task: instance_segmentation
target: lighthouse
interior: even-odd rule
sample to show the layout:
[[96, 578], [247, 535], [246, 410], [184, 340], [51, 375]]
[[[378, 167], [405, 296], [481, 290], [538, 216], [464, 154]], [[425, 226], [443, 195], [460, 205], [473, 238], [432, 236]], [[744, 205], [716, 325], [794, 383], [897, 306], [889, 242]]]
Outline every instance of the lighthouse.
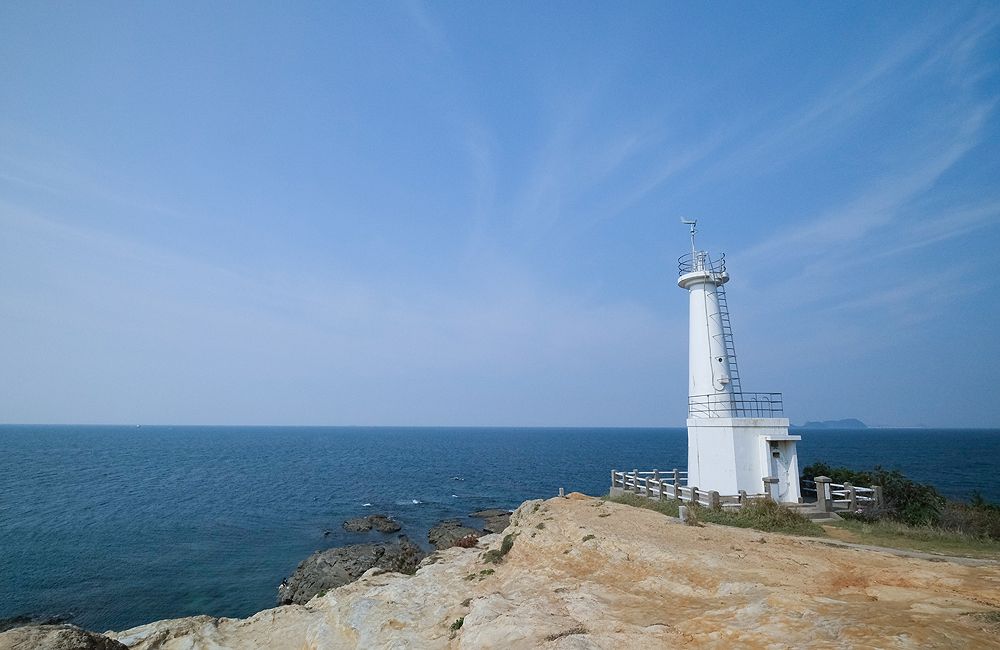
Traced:
[[683, 221], [690, 226], [692, 251], [680, 258], [678, 285], [689, 292], [688, 471], [688, 485], [728, 495], [769, 493], [777, 502], [800, 503], [796, 442], [802, 438], [788, 434], [789, 420], [784, 418], [780, 393], [744, 393], [741, 387], [724, 286], [729, 280], [724, 253], [714, 258], [706, 251], [696, 250], [694, 239], [696, 222]]

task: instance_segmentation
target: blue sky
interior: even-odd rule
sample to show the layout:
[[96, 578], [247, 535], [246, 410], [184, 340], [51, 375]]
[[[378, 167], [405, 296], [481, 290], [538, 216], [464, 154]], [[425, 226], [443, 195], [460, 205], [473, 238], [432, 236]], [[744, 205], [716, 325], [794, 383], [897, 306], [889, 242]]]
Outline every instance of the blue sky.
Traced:
[[998, 246], [1000, 242], [1000, 9], [993, 3], [674, 3], [668, 2], [412, 3], [3, 2], [0, 16], [0, 420], [15, 423], [577, 426], [684, 426], [687, 384], [687, 294], [676, 286], [677, 258], [690, 248], [680, 217], [699, 220], [698, 247], [726, 254], [732, 280], [727, 289], [744, 390], [781, 392], [791, 422], [856, 417], [872, 425], [1000, 427]]

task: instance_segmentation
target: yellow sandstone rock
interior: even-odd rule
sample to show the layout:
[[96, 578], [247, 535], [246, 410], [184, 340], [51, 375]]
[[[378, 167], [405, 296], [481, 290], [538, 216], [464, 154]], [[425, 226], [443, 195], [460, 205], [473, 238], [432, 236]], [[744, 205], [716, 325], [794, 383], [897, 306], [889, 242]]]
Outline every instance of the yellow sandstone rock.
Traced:
[[718, 526], [685, 527], [657, 513], [573, 494], [565, 498], [526, 502], [515, 513], [505, 534], [518, 535], [501, 564], [483, 564], [484, 551], [500, 548], [503, 535], [484, 536], [478, 549], [452, 548], [429, 557], [414, 576], [368, 572], [361, 580], [331, 591], [305, 606], [282, 606], [242, 620], [201, 617], [163, 621], [108, 635], [137, 650], [220, 648], [333, 649], [420, 648], [587, 649], [716, 648], [721, 649], [999, 648], [1000, 565], [972, 566], [899, 557], [881, 552], [829, 546], [825, 542]]

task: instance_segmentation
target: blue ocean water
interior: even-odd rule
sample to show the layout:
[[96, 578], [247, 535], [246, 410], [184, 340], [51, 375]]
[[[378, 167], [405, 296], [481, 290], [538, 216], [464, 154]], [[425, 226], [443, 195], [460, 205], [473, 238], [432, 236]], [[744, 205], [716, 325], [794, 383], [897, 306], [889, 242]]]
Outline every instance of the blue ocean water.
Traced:
[[[275, 605], [278, 584], [313, 551], [346, 544], [394, 538], [376, 533], [347, 533], [339, 526], [346, 518], [379, 512], [401, 520], [404, 534], [427, 548], [426, 530], [439, 520], [490, 507], [513, 508], [526, 499], [554, 497], [559, 488], [596, 495], [607, 493], [611, 469], [684, 469], [686, 462], [685, 429], [422, 428], [25, 426], [3, 425], [0, 436], [0, 618], [21, 614], [73, 614], [73, 622], [93, 630], [123, 629], [155, 620], [201, 614], [241, 618]], [[879, 429], [854, 431], [798, 430], [800, 467], [817, 460], [864, 470], [877, 464], [901, 470], [916, 481], [933, 483], [947, 496], [967, 499], [974, 489], [992, 502], [1000, 502], [1000, 430], [924, 430]]]

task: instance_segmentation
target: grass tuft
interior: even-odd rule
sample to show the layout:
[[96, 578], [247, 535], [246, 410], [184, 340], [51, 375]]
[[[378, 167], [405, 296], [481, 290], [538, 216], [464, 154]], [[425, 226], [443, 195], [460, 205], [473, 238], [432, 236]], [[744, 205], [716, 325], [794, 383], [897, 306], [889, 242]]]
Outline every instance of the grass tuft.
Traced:
[[545, 641], [552, 641], [568, 636], [573, 635], [584, 634], [588, 634], [588, 632], [585, 628], [578, 626], [562, 632], [549, 635], [545, 637]]
[[[809, 536], [825, 536], [822, 528], [805, 517], [768, 499], [751, 500], [751, 501], [737, 510], [713, 510], [697, 504], [687, 504], [689, 515], [695, 522], [705, 522], [764, 531]], [[667, 516], [678, 517], [680, 501], [658, 501], [634, 494], [626, 494], [619, 497], [606, 498], [610, 501], [656, 511]]]
[[484, 556], [484, 563], [500, 564], [502, 562], [503, 558], [513, 547], [514, 540], [519, 533], [513, 533], [505, 536], [499, 550], [488, 550]]
[[454, 542], [454, 546], [465, 548], [475, 548], [478, 544], [479, 536], [475, 532], [458, 539]]

